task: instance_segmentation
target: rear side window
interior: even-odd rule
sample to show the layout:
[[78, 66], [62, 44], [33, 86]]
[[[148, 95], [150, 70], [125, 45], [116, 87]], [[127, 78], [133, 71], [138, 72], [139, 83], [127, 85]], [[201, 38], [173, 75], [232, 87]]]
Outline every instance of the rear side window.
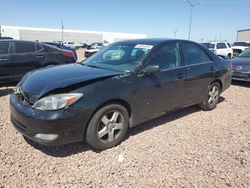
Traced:
[[227, 43], [228, 47], [231, 48], [231, 44], [229, 43]]
[[222, 49], [227, 48], [225, 44], [226, 43], [217, 43], [217, 49]]
[[186, 65], [191, 65], [200, 63], [207, 62], [211, 61], [210, 57], [199, 47], [194, 44], [190, 43], [182, 43], [182, 48], [184, 59]]
[[0, 45], [0, 55], [7, 54], [8, 54], [9, 47], [9, 43], [7, 42], [1, 42]]
[[15, 43], [16, 54], [17, 53], [30, 53], [35, 52], [35, 44], [33, 43], [27, 43], [29, 42], [25, 43], [19, 42], [17, 43]]

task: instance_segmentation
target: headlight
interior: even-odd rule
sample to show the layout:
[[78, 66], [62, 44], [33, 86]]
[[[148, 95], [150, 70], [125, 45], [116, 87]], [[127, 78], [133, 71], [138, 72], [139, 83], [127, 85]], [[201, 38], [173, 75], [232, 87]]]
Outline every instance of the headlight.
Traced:
[[49, 111], [57, 110], [65, 108], [73, 104], [74, 103], [83, 96], [83, 94], [77, 93], [71, 93], [67, 94], [61, 94], [51, 95], [43, 98], [34, 103], [33, 108], [46, 111], [46, 110]]

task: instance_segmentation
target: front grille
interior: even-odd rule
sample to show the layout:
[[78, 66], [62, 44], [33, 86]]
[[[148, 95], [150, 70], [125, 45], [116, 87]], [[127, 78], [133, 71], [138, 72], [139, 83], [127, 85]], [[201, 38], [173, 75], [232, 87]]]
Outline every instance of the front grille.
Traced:
[[37, 101], [38, 97], [36, 95], [28, 94], [30, 93], [25, 93], [20, 86], [17, 86], [15, 93], [19, 101], [23, 103], [24, 104], [26, 104], [31, 106]]
[[233, 65], [233, 70], [236, 71], [242, 72], [246, 72], [250, 71], [250, 66], [245, 66], [237, 65]]

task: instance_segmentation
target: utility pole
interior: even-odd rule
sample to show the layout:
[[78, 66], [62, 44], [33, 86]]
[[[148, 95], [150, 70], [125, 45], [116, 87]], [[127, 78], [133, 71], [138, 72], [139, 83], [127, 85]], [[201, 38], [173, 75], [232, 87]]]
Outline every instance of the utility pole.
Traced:
[[62, 44], [64, 41], [64, 27], [63, 20], [61, 20], [61, 24], [62, 34]]
[[192, 23], [193, 11], [194, 6], [198, 4], [193, 4], [192, 2], [188, 0], [184, 0], [184, 2], [186, 2], [190, 7], [190, 12], [191, 10], [190, 15], [189, 29], [188, 36], [188, 40], [190, 40], [191, 32]]

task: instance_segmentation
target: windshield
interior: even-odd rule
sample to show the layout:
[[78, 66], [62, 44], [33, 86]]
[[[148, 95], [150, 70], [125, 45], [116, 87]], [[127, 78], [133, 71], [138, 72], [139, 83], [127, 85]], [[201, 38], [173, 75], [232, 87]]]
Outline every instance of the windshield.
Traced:
[[83, 65], [89, 66], [106, 69], [118, 71], [123, 72], [128, 72], [135, 71], [140, 65], [140, 63], [153, 47], [152, 45], [123, 43], [115, 43], [106, 47], [89, 58], [83, 62]]
[[215, 44], [210, 43], [207, 48], [214, 49]]
[[250, 48], [248, 48], [248, 49], [241, 53], [238, 57], [245, 57], [250, 58]]
[[202, 45], [208, 48], [209, 48], [210, 44], [211, 43], [202, 43]]
[[245, 42], [236, 42], [232, 44], [234, 45], [232, 46], [250, 46]]

